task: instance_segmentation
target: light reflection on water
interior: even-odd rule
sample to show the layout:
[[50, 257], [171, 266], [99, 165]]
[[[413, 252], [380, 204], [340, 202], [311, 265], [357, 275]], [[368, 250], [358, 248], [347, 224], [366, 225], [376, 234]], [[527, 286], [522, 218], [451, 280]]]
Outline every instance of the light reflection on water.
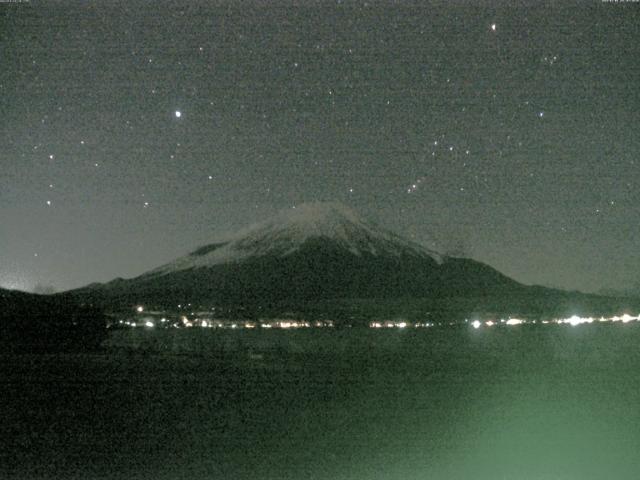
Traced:
[[[73, 477], [82, 478], [142, 478], [381, 479], [635, 479], [640, 468], [640, 376], [640, 325], [632, 323], [625, 329], [595, 322], [576, 328], [555, 328], [405, 329], [222, 331], [136, 329], [122, 332], [138, 342], [171, 334], [187, 342], [195, 335], [215, 344], [224, 337], [237, 351], [216, 357], [217, 348], [197, 354], [114, 353], [97, 356], [59, 356], [54, 358], [5, 358], [1, 372], [8, 387], [6, 412], [22, 412], [2, 428], [20, 427], [31, 448], [24, 451], [18, 442], [3, 447], [21, 467], [13, 478]], [[336, 355], [326, 355], [326, 345], [336, 346]], [[268, 336], [273, 343], [251, 343]], [[14, 390], [22, 381], [25, 385], [18, 396]], [[240, 355], [245, 348], [255, 359]]]

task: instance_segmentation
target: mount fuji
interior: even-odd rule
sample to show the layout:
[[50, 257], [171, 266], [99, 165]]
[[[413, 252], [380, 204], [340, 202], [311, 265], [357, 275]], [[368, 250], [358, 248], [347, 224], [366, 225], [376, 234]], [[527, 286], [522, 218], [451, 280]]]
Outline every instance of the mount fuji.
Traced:
[[340, 299], [370, 299], [374, 298], [476, 296], [518, 291], [528, 288], [482, 263], [469, 259], [446, 256], [367, 221], [351, 209], [339, 203], [310, 203], [283, 211], [272, 218], [241, 231], [229, 240], [203, 246], [184, 256], [132, 279], [117, 279], [105, 284], [94, 284], [66, 293], [83, 301], [114, 307], [128, 307], [141, 303], [170, 307], [183, 303], [198, 305], [267, 305]]
[[306, 204], [281, 212], [273, 218], [250, 227], [238, 233], [229, 242], [206, 245], [188, 255], [149, 272], [149, 275], [161, 275], [183, 270], [207, 267], [228, 263], [246, 262], [259, 257], [277, 257], [282, 259], [304, 251], [308, 246], [318, 241], [331, 245], [336, 249], [356, 257], [399, 257], [406, 256], [424, 259], [429, 258], [441, 264], [443, 259], [438, 253], [371, 224], [361, 218], [351, 209], [339, 203], [314, 203]]

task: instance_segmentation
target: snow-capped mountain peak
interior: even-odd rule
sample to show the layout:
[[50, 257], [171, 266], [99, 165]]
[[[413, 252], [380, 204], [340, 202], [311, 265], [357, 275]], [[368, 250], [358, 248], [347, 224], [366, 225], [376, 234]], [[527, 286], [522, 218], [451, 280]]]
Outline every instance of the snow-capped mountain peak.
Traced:
[[358, 256], [365, 254], [394, 256], [407, 255], [419, 257], [430, 257], [439, 263], [443, 260], [439, 254], [421, 245], [405, 239], [391, 232], [376, 226], [362, 219], [354, 210], [340, 203], [331, 202], [327, 203], [307, 203], [282, 211], [272, 218], [254, 225], [241, 231], [227, 242], [208, 245], [200, 248], [190, 254], [154, 270], [150, 274], [163, 274], [186, 269], [211, 266], [240, 261], [265, 255], [286, 256], [300, 250], [310, 240], [321, 239], [332, 242]]

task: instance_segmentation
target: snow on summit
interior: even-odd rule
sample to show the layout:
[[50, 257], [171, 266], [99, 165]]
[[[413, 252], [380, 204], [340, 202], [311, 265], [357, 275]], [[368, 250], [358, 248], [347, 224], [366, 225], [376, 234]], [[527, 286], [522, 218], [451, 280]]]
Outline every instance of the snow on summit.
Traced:
[[442, 259], [439, 254], [419, 244], [412, 242], [384, 229], [377, 227], [361, 218], [354, 210], [340, 203], [328, 202], [324, 203], [306, 203], [280, 212], [272, 218], [258, 223], [238, 232], [232, 239], [224, 243], [208, 245], [200, 248], [190, 254], [154, 270], [149, 274], [162, 274], [185, 269], [211, 266], [244, 260], [265, 255], [285, 256], [297, 251], [310, 239], [320, 239], [332, 242], [348, 250], [355, 255], [369, 254], [398, 256], [402, 254], [423, 257], [429, 256], [440, 263]]

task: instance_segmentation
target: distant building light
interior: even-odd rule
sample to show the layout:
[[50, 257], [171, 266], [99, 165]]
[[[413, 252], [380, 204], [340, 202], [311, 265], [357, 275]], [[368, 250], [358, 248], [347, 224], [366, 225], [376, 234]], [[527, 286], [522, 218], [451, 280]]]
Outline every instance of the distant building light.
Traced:
[[137, 306], [136, 310], [138, 313], [142, 313], [144, 311], [144, 307], [142, 306]]
[[478, 320], [476, 320], [472, 322], [471, 325], [476, 329], [480, 328], [481, 324], [482, 323]]
[[626, 323], [632, 321], [632, 320], [636, 320], [636, 317], [633, 317], [626, 313], [622, 315], [621, 319], [623, 323]]

